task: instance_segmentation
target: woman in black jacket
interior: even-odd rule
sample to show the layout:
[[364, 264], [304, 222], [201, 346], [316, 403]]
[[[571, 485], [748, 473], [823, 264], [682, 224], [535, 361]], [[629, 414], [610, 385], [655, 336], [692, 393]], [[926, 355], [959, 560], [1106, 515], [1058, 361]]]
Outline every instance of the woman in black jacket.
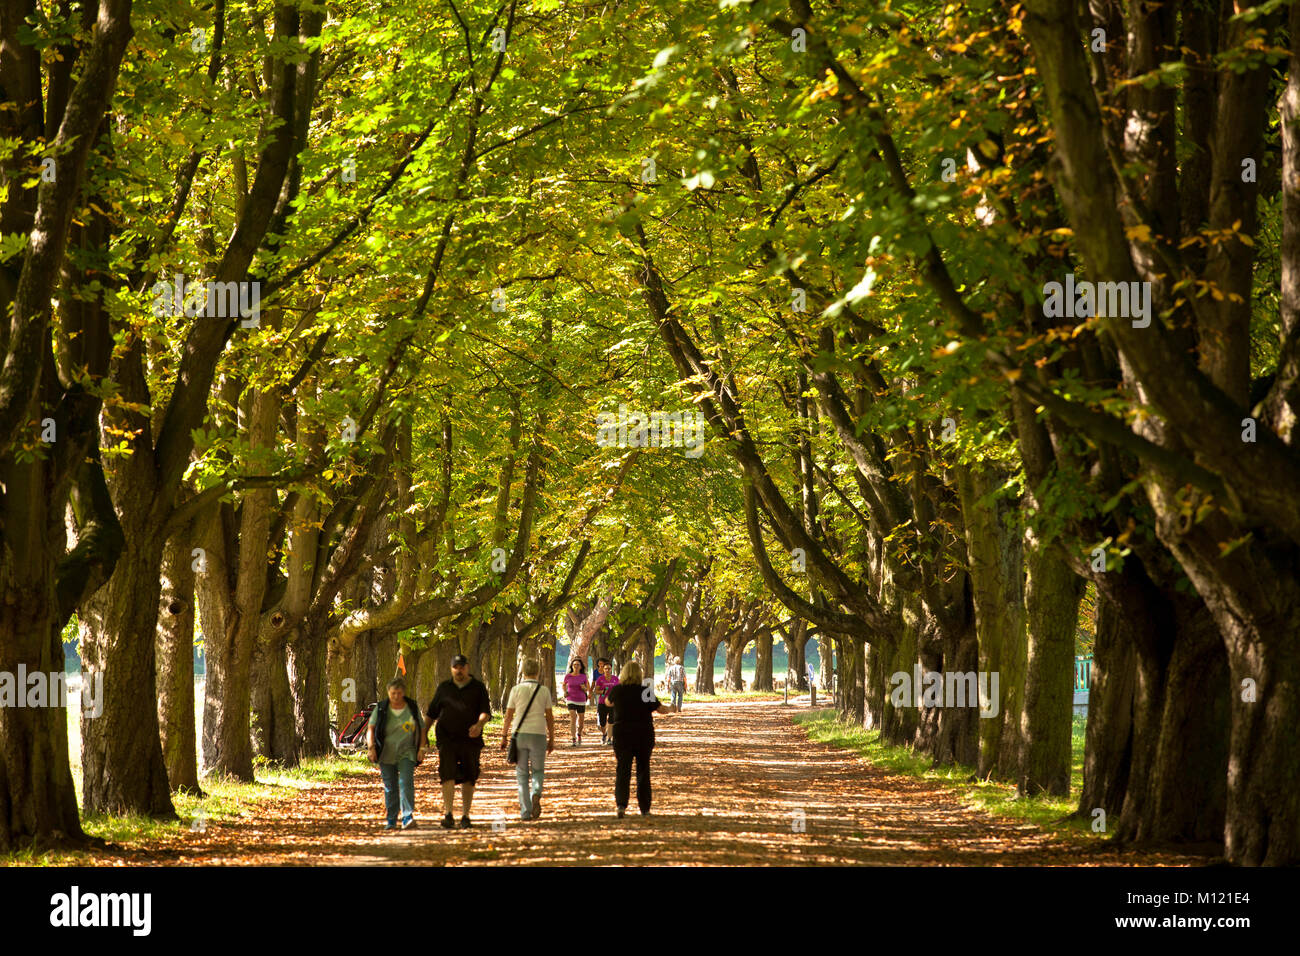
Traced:
[[614, 749], [616, 760], [615, 798], [618, 817], [623, 817], [628, 803], [632, 761], [637, 761], [637, 801], [642, 815], [648, 815], [651, 807], [650, 752], [654, 745], [654, 714], [668, 715], [674, 712], [655, 698], [652, 681], [644, 681], [641, 665], [634, 660], [626, 664], [620, 674], [620, 684], [608, 691], [607, 702], [612, 711]]

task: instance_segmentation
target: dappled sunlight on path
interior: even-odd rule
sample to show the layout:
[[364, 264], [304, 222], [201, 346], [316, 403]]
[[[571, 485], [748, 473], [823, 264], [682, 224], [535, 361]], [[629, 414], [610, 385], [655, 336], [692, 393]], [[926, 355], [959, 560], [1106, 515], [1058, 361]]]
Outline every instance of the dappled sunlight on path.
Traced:
[[634, 799], [628, 817], [618, 820], [613, 801], [614, 754], [596, 743], [574, 748], [567, 745], [567, 719], [556, 718], [561, 743], [548, 759], [541, 820], [520, 822], [514, 773], [490, 739], [474, 804], [472, 830], [444, 831], [438, 827], [441, 807], [435, 764], [430, 759], [416, 770], [417, 829], [392, 832], [383, 831], [383, 796], [377, 772], [262, 806], [255, 817], [235, 822], [212, 822], [204, 833], [188, 832], [149, 851], [135, 851], [113, 862], [164, 864], [366, 864], [393, 861], [446, 864], [725, 864], [798, 865], [1185, 864], [1205, 861], [1170, 853], [1120, 853], [1100, 840], [1057, 837], [1028, 824], [998, 819], [967, 807], [936, 783], [881, 771], [846, 751], [810, 741], [789, 719], [795, 708], [774, 700], [689, 701], [683, 714], [657, 720], [657, 744], [652, 757], [654, 796], [652, 815], [640, 817]]

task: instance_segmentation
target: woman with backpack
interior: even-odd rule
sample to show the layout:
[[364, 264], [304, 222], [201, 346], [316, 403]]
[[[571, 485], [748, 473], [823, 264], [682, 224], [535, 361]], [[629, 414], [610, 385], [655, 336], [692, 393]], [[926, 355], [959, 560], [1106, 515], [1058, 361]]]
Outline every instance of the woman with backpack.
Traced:
[[516, 768], [521, 820], [537, 820], [540, 816], [546, 754], [554, 750], [554, 719], [550, 690], [539, 682], [540, 662], [534, 658], [528, 658], [522, 665], [523, 680], [513, 688], [506, 705], [501, 743], [501, 750], [507, 750], [516, 711], [521, 714], [515, 735], [516, 751]]
[[415, 701], [406, 697], [406, 684], [402, 678], [395, 678], [387, 684], [387, 698], [379, 702], [371, 712], [367, 734], [369, 760], [379, 765], [383, 782], [387, 820], [385, 830], [396, 830], [400, 804], [402, 829], [414, 828], [414, 769], [423, 759], [421, 717]]

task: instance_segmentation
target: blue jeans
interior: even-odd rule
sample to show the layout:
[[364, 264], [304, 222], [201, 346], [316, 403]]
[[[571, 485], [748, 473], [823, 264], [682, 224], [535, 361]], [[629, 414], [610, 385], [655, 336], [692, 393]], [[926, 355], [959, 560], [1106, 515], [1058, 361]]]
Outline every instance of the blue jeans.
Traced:
[[409, 757], [403, 757], [396, 763], [380, 763], [379, 767], [383, 781], [388, 826], [396, 826], [399, 808], [399, 790], [400, 792], [400, 806], [403, 824], [413, 821], [414, 807], [414, 760]]
[[516, 768], [521, 818], [526, 820], [531, 818], [534, 798], [540, 798], [543, 786], [545, 757], [547, 748], [547, 738], [545, 734], [519, 733], [517, 737], [518, 760]]
[[685, 688], [685, 682], [673, 682], [671, 686], [672, 696], [671, 702], [674, 709], [680, 709], [683, 703]]

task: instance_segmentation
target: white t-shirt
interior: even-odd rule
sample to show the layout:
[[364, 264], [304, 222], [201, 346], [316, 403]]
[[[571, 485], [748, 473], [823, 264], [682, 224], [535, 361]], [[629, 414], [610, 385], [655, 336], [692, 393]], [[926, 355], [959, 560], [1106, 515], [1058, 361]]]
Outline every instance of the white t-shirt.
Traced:
[[[545, 714], [552, 706], [551, 694], [548, 688], [542, 685], [530, 708], [529, 701], [538, 686], [537, 680], [527, 679], [514, 687], [507, 702], [507, 709], [514, 709], [512, 732], [547, 735], [547, 727]], [[526, 707], [528, 711], [526, 718], [520, 722]]]

